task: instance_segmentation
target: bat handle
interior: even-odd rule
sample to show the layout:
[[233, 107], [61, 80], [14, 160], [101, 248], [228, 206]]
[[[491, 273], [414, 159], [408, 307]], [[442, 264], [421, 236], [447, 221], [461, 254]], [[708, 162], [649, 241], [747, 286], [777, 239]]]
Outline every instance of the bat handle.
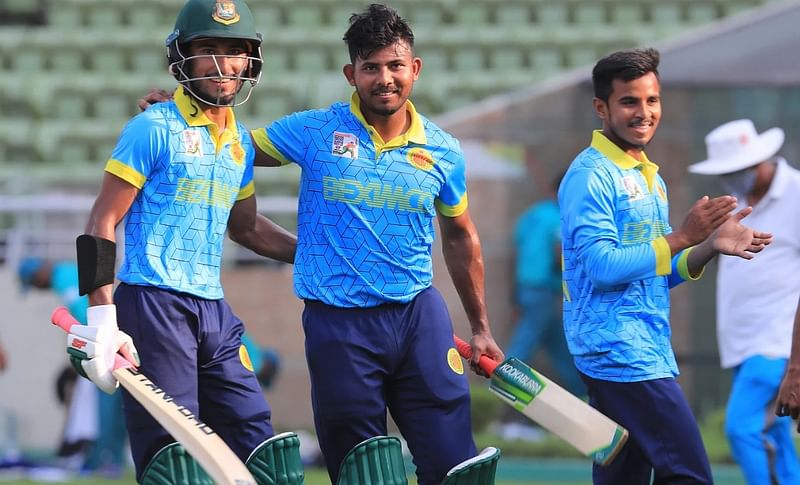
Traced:
[[[80, 325], [81, 323], [72, 315], [66, 307], [60, 306], [55, 309], [51, 315], [51, 322], [62, 329], [65, 333], [70, 333], [70, 328], [74, 325]], [[122, 368], [134, 367], [133, 365], [117, 353], [115, 357], [114, 370]]]
[[[473, 354], [471, 345], [455, 335], [454, 336], [456, 347], [460, 355], [465, 359], [470, 360]], [[479, 365], [490, 377], [499, 363], [485, 355], [481, 355], [479, 362]]]
[[68, 333], [70, 332], [70, 328], [74, 325], [78, 325], [81, 323], [71, 315], [67, 308], [63, 306], [59, 306], [52, 312], [51, 317], [51, 322], [55, 325], [59, 327], [64, 331]]

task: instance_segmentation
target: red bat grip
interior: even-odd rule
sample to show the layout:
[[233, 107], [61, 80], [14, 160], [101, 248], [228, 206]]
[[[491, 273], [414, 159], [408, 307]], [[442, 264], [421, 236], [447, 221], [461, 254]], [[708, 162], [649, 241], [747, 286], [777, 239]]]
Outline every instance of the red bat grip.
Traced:
[[[80, 322], [71, 315], [67, 308], [60, 306], [55, 309], [51, 315], [51, 322], [62, 329], [65, 333], [70, 333], [70, 328], [74, 325], [80, 325]], [[121, 368], [132, 367], [134, 366], [120, 355], [118, 353], [115, 357], [114, 370]]]
[[[457, 350], [462, 357], [468, 360], [472, 357], [473, 353], [470, 344], [459, 338], [458, 336], [454, 335], [454, 338]], [[490, 376], [492, 375], [495, 369], [500, 364], [483, 354], [480, 358], [479, 363], [480, 367]]]
[[61, 328], [65, 332], [69, 333], [71, 326], [81, 324], [69, 313], [68, 309], [62, 306], [58, 306], [53, 312], [51, 316], [51, 322], [55, 325]]

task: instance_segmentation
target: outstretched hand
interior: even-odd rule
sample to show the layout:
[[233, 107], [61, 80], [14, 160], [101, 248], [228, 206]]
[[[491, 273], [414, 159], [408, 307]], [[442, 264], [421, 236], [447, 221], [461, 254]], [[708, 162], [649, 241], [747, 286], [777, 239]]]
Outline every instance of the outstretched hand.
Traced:
[[714, 249], [721, 254], [740, 257], [748, 260], [753, 258], [753, 254], [761, 251], [772, 242], [773, 234], [751, 229], [740, 222], [752, 212], [752, 207], [746, 207], [727, 219], [723, 224], [719, 226], [711, 236]]
[[152, 105], [156, 103], [169, 101], [172, 97], [171, 93], [165, 90], [161, 89], [151, 89], [146, 95], [138, 99], [137, 104], [138, 108], [142, 111], [144, 111]]

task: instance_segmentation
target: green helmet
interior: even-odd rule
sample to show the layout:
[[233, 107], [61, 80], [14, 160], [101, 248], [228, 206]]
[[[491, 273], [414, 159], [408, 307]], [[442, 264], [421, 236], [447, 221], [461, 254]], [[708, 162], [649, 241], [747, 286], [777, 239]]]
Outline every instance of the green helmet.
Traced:
[[[255, 30], [255, 20], [247, 4], [242, 0], [189, 0], [182, 8], [177, 17], [174, 30], [166, 39], [167, 57], [171, 74], [194, 95], [198, 97], [188, 85], [199, 78], [193, 78], [189, 75], [186, 63], [193, 58], [186, 56], [186, 44], [196, 39], [211, 38], [244, 39], [253, 47], [248, 57], [249, 65], [238, 79], [250, 82], [250, 91], [245, 99], [237, 104], [241, 104], [249, 98], [252, 88], [259, 81], [263, 62], [261, 51], [262, 35]], [[203, 101], [213, 105], [218, 105], [212, 101], [201, 97]]]
[[177, 35], [177, 41], [182, 44], [198, 38], [233, 38], [246, 39], [254, 42], [260, 46], [262, 36], [256, 32], [254, 18], [247, 4], [241, 0], [189, 0], [178, 14], [173, 35]]

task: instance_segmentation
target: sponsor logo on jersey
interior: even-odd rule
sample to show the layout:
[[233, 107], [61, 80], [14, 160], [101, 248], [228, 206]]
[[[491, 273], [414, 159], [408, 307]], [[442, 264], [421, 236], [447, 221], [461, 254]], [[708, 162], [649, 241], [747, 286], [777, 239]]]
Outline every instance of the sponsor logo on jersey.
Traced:
[[643, 190], [635, 176], [629, 175], [621, 178], [622, 186], [629, 196], [629, 200], [634, 201], [642, 200], [645, 196]]
[[429, 151], [423, 148], [411, 148], [407, 153], [407, 159], [411, 165], [421, 170], [428, 171], [433, 167], [435, 163], [431, 154]]
[[215, 181], [203, 179], [178, 178], [175, 201], [217, 207], [225, 209], [229, 209], [233, 206], [235, 199], [239, 192], [239, 188], [234, 186]]
[[462, 361], [460, 356], [455, 348], [450, 348], [447, 353], [447, 361], [449, 366], [455, 373], [460, 375], [464, 374], [464, 369]]
[[254, 373], [254, 368], [248, 352], [245, 345], [240, 345], [239, 352], [240, 361], [245, 368], [250, 371]]
[[214, 12], [212, 16], [213, 20], [219, 23], [226, 25], [234, 24], [240, 20], [240, 16], [233, 1], [222, 1], [218, 0], [216, 4]]
[[202, 147], [202, 138], [200, 132], [193, 129], [187, 129], [182, 132], [183, 145], [185, 153], [191, 156], [201, 157], [203, 156]]
[[393, 210], [424, 213], [432, 211], [433, 199], [433, 194], [417, 189], [409, 188], [376, 182], [371, 182], [364, 184], [357, 180], [349, 179], [341, 179], [325, 176], [323, 180], [324, 189], [323, 193], [326, 200], [358, 205], [363, 204], [372, 208], [384, 208]]
[[353, 159], [358, 158], [358, 139], [354, 134], [339, 132], [333, 132], [332, 153], [337, 156]]
[[624, 224], [620, 239], [623, 245], [632, 245], [645, 243], [665, 235], [667, 232], [667, 224], [663, 221], [638, 221]]

